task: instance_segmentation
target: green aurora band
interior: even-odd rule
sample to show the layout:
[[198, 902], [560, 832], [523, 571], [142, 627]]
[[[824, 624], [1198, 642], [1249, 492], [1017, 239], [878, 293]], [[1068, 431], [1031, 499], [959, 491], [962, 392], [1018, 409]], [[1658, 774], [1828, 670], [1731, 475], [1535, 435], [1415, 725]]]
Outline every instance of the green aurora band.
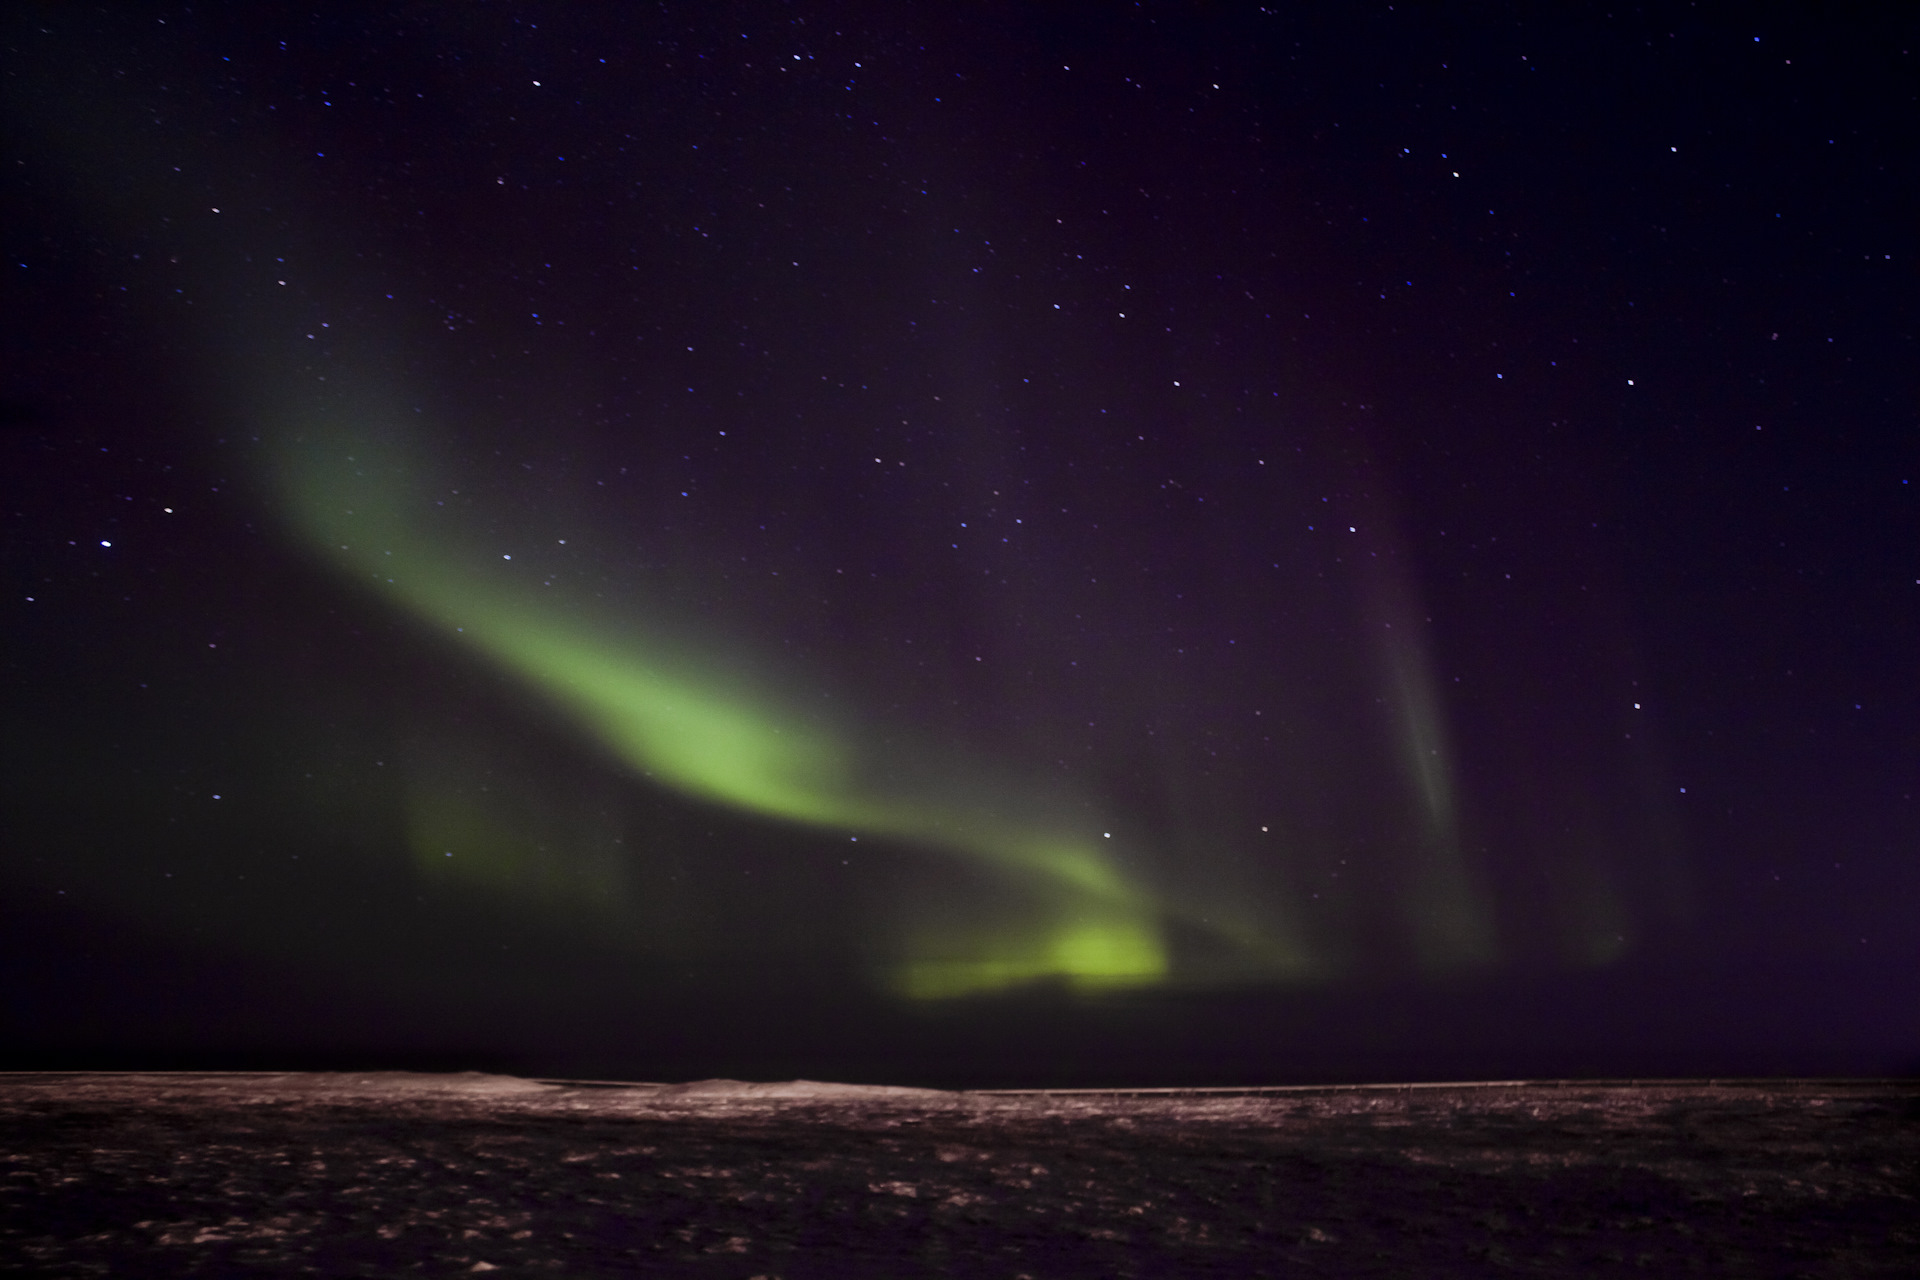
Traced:
[[[363, 439], [317, 443], [308, 437], [286, 456], [281, 488], [292, 521], [305, 541], [336, 565], [543, 694], [629, 767], [690, 797], [785, 821], [903, 841], [986, 864], [1023, 886], [1047, 925], [1009, 927], [990, 937], [923, 936], [887, 978], [894, 990], [912, 998], [951, 997], [1050, 978], [1086, 988], [1155, 984], [1171, 976], [1162, 923], [1170, 908], [1122, 873], [1098, 835], [1034, 821], [1013, 821], [922, 787], [900, 789], [861, 780], [874, 772], [844, 735], [811, 719], [784, 713], [728, 673], [718, 672], [632, 627], [567, 616], [552, 597], [502, 579], [502, 555], [460, 546], [455, 538], [429, 532], [406, 513], [430, 508], [411, 459]], [[1296, 951], [1216, 923], [1213, 930], [1297, 973], [1305, 961]]]
[[[400, 344], [378, 340], [329, 365], [323, 401], [289, 421], [288, 389], [315, 385], [307, 349], [275, 350], [265, 334], [307, 329], [306, 312], [284, 297], [260, 311], [248, 269], [231, 277], [227, 327], [196, 309], [211, 351], [209, 383], [226, 389], [235, 419], [263, 424], [274, 471], [265, 487], [300, 541], [339, 571], [539, 693], [626, 768], [695, 799], [778, 820], [935, 850], [993, 872], [1019, 904], [992, 923], [907, 924], [887, 984], [911, 998], [951, 997], [1053, 978], [1086, 990], [1203, 981], [1202, 965], [1174, 947], [1176, 925], [1231, 959], [1209, 962], [1233, 981], [1321, 982], [1346, 966], [1341, 937], [1309, 933], [1298, 914], [1298, 885], [1265, 893], [1251, 878], [1192, 886], [1146, 885], [1122, 860], [1143, 851], [1104, 837], [1095, 806], [996, 773], [924, 742], [907, 749], [794, 709], [747, 662], [723, 667], [708, 644], [669, 633], [665, 617], [631, 618], [545, 588], [453, 522], [411, 419], [397, 420], [394, 396], [342, 394], [344, 365], [374, 378]], [[285, 224], [299, 184], [292, 169], [274, 176], [266, 146], [240, 164], [217, 153], [215, 121], [169, 135], [169, 156], [190, 170], [246, 174], [259, 190], [210, 223], [145, 141], [151, 118], [118, 82], [77, 72], [22, 81], [7, 90], [90, 218], [109, 235], [146, 242], [156, 210], [165, 210], [191, 260], [232, 263], [231, 249], [320, 254], [328, 237]], [[1369, 586], [1381, 692], [1395, 714], [1404, 796], [1377, 796], [1388, 814], [1410, 800], [1409, 858], [1389, 870], [1418, 968], [1444, 975], [1500, 962], [1495, 913], [1482, 868], [1460, 840], [1443, 710], [1426, 658], [1411, 584], [1378, 580]], [[1535, 821], [1532, 837], [1560, 879], [1568, 958], [1591, 966], [1613, 962], [1631, 946], [1631, 914], [1599, 817], [1570, 821]], [[492, 850], [459, 868], [433, 867], [499, 893], [524, 894], [529, 883], [576, 907], [555, 867], [527, 868], [512, 810], [429, 785], [412, 799], [415, 853], [446, 838]], [[1659, 809], [1651, 838], [1678, 857], [1672, 815]], [[596, 886], [612, 898], [623, 883], [619, 867], [595, 864]], [[1200, 823], [1191, 839], [1233, 850], [1232, 836]], [[1677, 919], [1684, 890], [1669, 870], [1663, 891]], [[209, 265], [205, 293], [217, 296], [223, 278]]]

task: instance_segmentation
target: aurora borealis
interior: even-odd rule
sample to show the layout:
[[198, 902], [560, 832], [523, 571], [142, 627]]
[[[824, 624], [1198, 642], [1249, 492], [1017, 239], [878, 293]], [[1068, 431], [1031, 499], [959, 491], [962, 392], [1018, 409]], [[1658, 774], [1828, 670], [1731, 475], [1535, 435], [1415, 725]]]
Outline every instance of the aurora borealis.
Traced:
[[7, 966], [21, 1061], [475, 1059], [632, 1075], [795, 1073], [954, 1082], [1472, 1072], [1894, 1070], [1920, 1049], [1911, 996], [1917, 623], [1911, 196], [1885, 165], [1913, 135], [1905, 30], [1577, 11], [1523, 21], [1216, 5], [605, 11], [541, 4], [63, 13], [9, 19], [8, 562]]
[[[297, 457], [288, 464], [296, 524], [324, 552], [336, 548], [345, 567], [547, 694], [635, 773], [695, 798], [787, 822], [900, 840], [958, 854], [1034, 884], [1053, 904], [1050, 930], [1027, 940], [980, 939], [967, 949], [988, 954], [965, 959], [908, 957], [898, 985], [910, 994], [951, 994], [1055, 975], [1083, 982], [1152, 981], [1167, 974], [1150, 901], [1104, 855], [1090, 833], [1020, 821], [1018, 798], [1011, 816], [967, 782], [967, 761], [941, 761], [924, 743], [908, 747], [924, 775], [928, 756], [937, 761], [942, 781], [916, 787], [876, 759], [858, 759], [845, 734], [796, 714], [780, 716], [733, 670], [674, 654], [666, 644], [647, 641], [645, 615], [581, 621], [581, 604], [558, 604], [549, 593], [500, 583], [489, 554], [468, 546], [463, 554], [435, 544], [433, 533], [409, 525], [403, 509], [427, 506], [426, 493], [393, 492], [408, 467], [367, 439], [330, 446], [343, 481], [328, 485], [319, 464]], [[429, 822], [416, 830], [415, 847], [426, 859], [466, 854], [434, 845], [463, 843], [458, 833], [431, 840]]]

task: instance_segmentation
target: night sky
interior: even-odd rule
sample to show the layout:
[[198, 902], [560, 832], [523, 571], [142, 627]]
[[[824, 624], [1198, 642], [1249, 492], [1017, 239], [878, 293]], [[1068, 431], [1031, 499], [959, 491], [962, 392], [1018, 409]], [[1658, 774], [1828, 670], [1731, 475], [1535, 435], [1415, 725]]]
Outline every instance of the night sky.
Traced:
[[0, 1043], [9, 1066], [424, 1066], [651, 1079], [800, 1076], [937, 1085], [1246, 1083], [1470, 1077], [1899, 1072], [1920, 1068], [1920, 290], [1920, 21], [1800, 8], [1198, 3], [597, 4], [13, 5], [0, 33], [1, 374]]

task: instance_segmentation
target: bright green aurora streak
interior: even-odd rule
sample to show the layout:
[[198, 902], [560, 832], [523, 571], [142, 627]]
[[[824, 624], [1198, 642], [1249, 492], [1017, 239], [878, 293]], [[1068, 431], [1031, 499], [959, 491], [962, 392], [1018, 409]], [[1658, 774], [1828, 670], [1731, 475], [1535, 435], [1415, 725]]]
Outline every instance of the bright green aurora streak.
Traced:
[[628, 765], [693, 797], [796, 823], [894, 838], [989, 864], [1026, 886], [1048, 924], [1005, 927], [992, 936], [919, 938], [889, 978], [896, 991], [915, 998], [954, 996], [1052, 977], [1083, 987], [1152, 984], [1170, 975], [1160, 921], [1167, 908], [1126, 877], [1092, 837], [1036, 823], [1010, 821], [919, 788], [894, 789], [861, 780], [873, 764], [830, 728], [778, 712], [766, 699], [632, 628], [568, 617], [546, 596], [502, 580], [502, 555], [460, 546], [455, 538], [430, 532], [407, 513], [432, 510], [407, 460], [365, 441], [300, 444], [287, 460], [283, 489], [299, 533], [340, 567], [542, 692]]

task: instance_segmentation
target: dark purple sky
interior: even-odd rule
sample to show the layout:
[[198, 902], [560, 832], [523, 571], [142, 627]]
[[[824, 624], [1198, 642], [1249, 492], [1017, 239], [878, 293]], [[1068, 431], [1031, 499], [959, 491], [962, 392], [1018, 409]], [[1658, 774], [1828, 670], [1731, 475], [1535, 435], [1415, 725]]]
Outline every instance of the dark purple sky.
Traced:
[[407, 1063], [633, 1076], [800, 1075], [938, 1083], [1241, 1082], [1462, 1075], [1891, 1072], [1920, 1064], [1920, 727], [1914, 26], [1810, 18], [1787, 8], [1508, 11], [1223, 3], [977, 6], [176, 5], [123, 13], [41, 5], [8, 17], [4, 37], [4, 723], [0, 1025], [20, 1064]]

